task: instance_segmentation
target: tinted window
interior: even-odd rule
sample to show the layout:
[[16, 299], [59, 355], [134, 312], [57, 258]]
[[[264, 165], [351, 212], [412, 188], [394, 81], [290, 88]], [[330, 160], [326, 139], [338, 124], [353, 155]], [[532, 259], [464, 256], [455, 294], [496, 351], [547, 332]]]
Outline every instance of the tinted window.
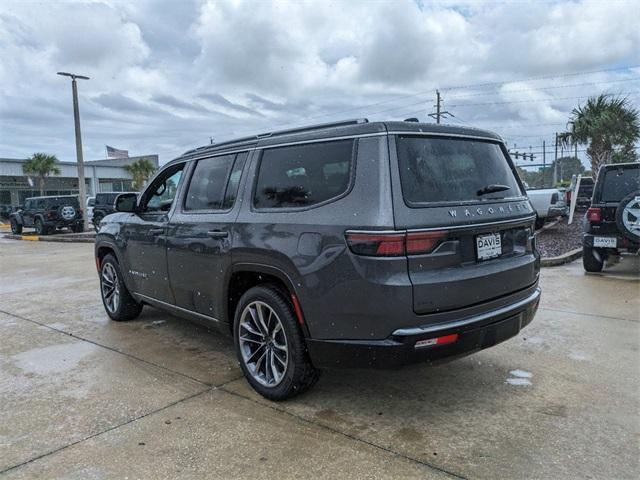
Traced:
[[177, 192], [178, 187], [184, 166], [184, 164], [180, 164], [169, 168], [155, 179], [149, 188], [145, 193], [145, 198], [142, 207], [144, 211], [169, 211]]
[[254, 197], [254, 205], [258, 208], [275, 208], [302, 207], [320, 203], [345, 193], [349, 189], [354, 151], [354, 139], [269, 149], [263, 152], [259, 167], [258, 177]]
[[[497, 143], [462, 139], [398, 136], [397, 141], [398, 158], [403, 195], [408, 204], [443, 202], [476, 201], [518, 196], [522, 194], [512, 171], [505, 156]], [[504, 185], [509, 189], [480, 195], [478, 191], [490, 185]]]
[[237, 195], [241, 176], [248, 154], [247, 152], [238, 154], [234, 163], [229, 179], [226, 190], [223, 206], [224, 209], [228, 209], [232, 207], [235, 202]]
[[70, 205], [76, 207], [74, 208], [79, 208], [79, 202], [78, 197], [72, 196], [74, 197], [56, 197], [45, 200], [42, 200], [43, 204], [41, 208], [48, 208], [52, 209], [57, 208], [61, 206], [65, 206]]
[[602, 201], [607, 202], [619, 202], [633, 191], [640, 190], [640, 168], [620, 168], [613, 170], [607, 170], [602, 189]]
[[222, 156], [199, 160], [196, 165], [185, 200], [185, 210], [214, 210], [221, 209], [223, 205], [227, 181], [235, 159], [235, 155]]

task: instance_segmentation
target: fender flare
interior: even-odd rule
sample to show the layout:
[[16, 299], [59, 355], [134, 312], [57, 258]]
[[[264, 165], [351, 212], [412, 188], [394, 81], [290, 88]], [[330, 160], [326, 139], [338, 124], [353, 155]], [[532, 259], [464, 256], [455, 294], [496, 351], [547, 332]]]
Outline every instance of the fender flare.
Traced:
[[[240, 262], [232, 264], [225, 279], [225, 285], [224, 289], [225, 295], [224, 299], [229, 297], [229, 287], [231, 278], [234, 273], [243, 272], [257, 272], [271, 275], [281, 280], [293, 295], [301, 302], [299, 294], [294, 282], [288, 273], [279, 268], [259, 263], [249, 262]], [[304, 317], [304, 322], [302, 329], [305, 338], [310, 338], [306, 317]], [[230, 318], [227, 310], [227, 305], [225, 301], [225, 317]], [[304, 307], [301, 305], [302, 312], [304, 316]], [[229, 323], [232, 324], [231, 320]]]
[[20, 225], [24, 226], [24, 222], [22, 217], [23, 216], [14, 214], [9, 217], [9, 221], [14, 220], [15, 220], [18, 225]]
[[[120, 253], [119, 249], [116, 244], [108, 240], [101, 239], [96, 241], [94, 251], [94, 256], [96, 260], [96, 265], [97, 269], [101, 267], [101, 265], [98, 265], [98, 253], [101, 248], [105, 248], [109, 249], [116, 258], [120, 267], [125, 285], [130, 292], [134, 294], [134, 290], [132, 288], [129, 276], [125, 270], [127, 267], [123, 261], [122, 257]], [[98, 275], [100, 275], [99, 270], [98, 271]]]

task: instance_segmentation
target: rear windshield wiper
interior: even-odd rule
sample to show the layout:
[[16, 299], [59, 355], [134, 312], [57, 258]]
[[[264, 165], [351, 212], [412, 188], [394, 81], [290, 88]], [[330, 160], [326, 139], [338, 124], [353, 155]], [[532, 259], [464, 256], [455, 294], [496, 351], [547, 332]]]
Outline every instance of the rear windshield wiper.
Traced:
[[480, 196], [491, 193], [508, 190], [512, 187], [510, 187], [506, 185], [496, 184], [491, 184], [484, 187], [477, 191], [477, 196]]

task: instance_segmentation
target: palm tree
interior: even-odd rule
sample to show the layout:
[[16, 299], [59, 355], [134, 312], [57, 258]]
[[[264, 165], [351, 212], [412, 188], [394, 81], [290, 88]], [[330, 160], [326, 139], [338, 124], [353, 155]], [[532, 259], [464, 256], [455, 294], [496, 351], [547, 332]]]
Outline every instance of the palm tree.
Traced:
[[27, 175], [33, 175], [38, 177], [39, 183], [40, 195], [44, 196], [45, 178], [53, 174], [58, 176], [61, 172], [59, 168], [56, 164], [58, 161], [57, 156], [44, 153], [34, 153], [31, 158], [26, 161], [23, 165], [23, 172]]
[[[573, 109], [568, 125], [568, 131], [559, 134], [560, 141], [567, 146], [579, 144], [587, 145], [587, 155], [591, 161], [591, 170], [593, 178], [595, 179], [601, 166], [608, 163], [612, 163], [616, 150], [631, 150], [640, 137], [640, 122], [637, 110], [630, 106], [627, 98], [616, 98], [606, 94], [602, 94], [597, 97], [590, 97], [586, 104]], [[635, 160], [635, 155], [627, 160]]]
[[147, 159], [142, 158], [124, 167], [127, 172], [131, 174], [133, 178], [132, 185], [133, 189], [140, 190], [155, 171], [155, 167], [153, 163]]

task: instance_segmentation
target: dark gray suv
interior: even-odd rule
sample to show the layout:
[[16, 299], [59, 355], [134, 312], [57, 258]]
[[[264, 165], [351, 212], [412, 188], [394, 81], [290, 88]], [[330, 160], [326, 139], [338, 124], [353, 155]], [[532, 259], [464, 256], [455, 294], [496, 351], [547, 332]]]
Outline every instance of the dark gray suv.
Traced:
[[535, 216], [500, 136], [476, 129], [409, 122], [371, 122], [356, 120], [249, 137], [192, 150], [162, 167], [138, 200], [135, 194], [120, 195], [115, 202], [118, 213], [105, 217], [96, 238], [95, 252], [104, 307], [113, 320], [133, 319], [145, 303], [232, 334], [239, 361], [250, 384], [263, 396], [276, 400], [290, 397], [314, 385], [322, 367], [396, 367], [413, 362], [433, 362], [479, 351], [514, 336], [533, 319], [539, 300], [539, 260], [532, 228]]

